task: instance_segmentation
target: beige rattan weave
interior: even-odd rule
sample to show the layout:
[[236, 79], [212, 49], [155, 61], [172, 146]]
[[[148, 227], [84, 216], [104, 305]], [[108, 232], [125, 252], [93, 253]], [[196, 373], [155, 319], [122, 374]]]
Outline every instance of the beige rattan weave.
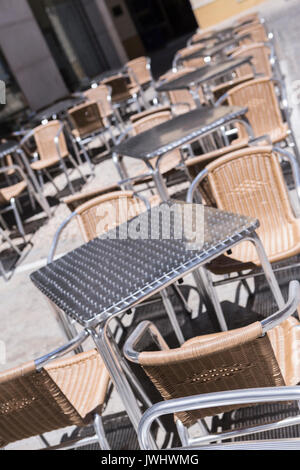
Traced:
[[109, 376], [98, 353], [94, 350], [65, 359], [53, 362], [50, 366], [45, 367], [41, 372], [37, 372], [33, 361], [21, 367], [0, 374], [0, 448], [10, 443], [27, 438], [69, 426], [84, 426], [90, 422], [93, 412], [100, 411], [103, 405], [109, 380]]
[[[228, 91], [228, 101], [229, 105], [244, 106], [248, 108], [247, 117], [253, 129], [255, 137], [261, 137], [267, 134], [273, 143], [277, 143], [287, 138], [288, 134], [288, 125], [283, 122], [273, 82], [267, 77], [246, 82]], [[247, 133], [245, 129], [242, 125], [238, 125], [239, 135], [241, 139], [247, 138]]]
[[[282, 359], [282, 354], [277, 353], [284, 347], [285, 342], [292, 337], [284, 337], [284, 332], [295, 324], [299, 324], [298, 320], [291, 317], [279, 331], [276, 339], [267, 335], [262, 336], [262, 329], [259, 322], [240, 329], [193, 338], [178, 349], [150, 352], [143, 352], [139, 354], [139, 362], [162, 395], [166, 400], [199, 394], [250, 388], [279, 386], [286, 385], [282, 372], [288, 372], [285, 364], [282, 371], [277, 358]], [[207, 409], [190, 412], [179, 413], [178, 416], [186, 426], [193, 425], [198, 419], [236, 409], [241, 407], [241, 405], [228, 407]], [[299, 331], [292, 346], [289, 351], [294, 353], [299, 343]], [[294, 382], [299, 383], [299, 361], [297, 361], [298, 371], [298, 376], [293, 376]], [[292, 383], [288, 378], [288, 384]]]

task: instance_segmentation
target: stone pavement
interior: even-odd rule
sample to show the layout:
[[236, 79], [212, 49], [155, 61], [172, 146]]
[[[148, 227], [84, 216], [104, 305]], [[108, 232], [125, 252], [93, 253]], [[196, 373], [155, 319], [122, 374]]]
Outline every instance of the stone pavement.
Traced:
[[[0, 313], [1, 317], [0, 340], [5, 342], [7, 355], [5, 364], [0, 364], [0, 372], [40, 356], [63, 344], [65, 340], [58, 327], [47, 302], [40, 292], [34, 287], [29, 278], [30, 273], [45, 264], [51, 241], [59, 224], [68, 216], [69, 210], [62, 204], [55, 208], [55, 216], [41, 227], [34, 235], [32, 239], [33, 247], [26, 259], [17, 270], [11, 280], [7, 284], [0, 278]], [[300, 144], [300, 79], [299, 52], [300, 34], [300, 5], [298, 0], [272, 0], [261, 5], [259, 9], [265, 18], [270, 30], [274, 32], [281, 64], [286, 79], [290, 103], [293, 108], [292, 123], [299, 146]], [[86, 190], [118, 182], [118, 176], [111, 160], [106, 160], [96, 166], [96, 177], [83, 189]], [[75, 221], [65, 231], [58, 249], [59, 255], [68, 251], [83, 243]], [[33, 449], [39, 445], [38, 439], [32, 439], [9, 447], [19, 449]], [[232, 292], [230, 287], [223, 288], [219, 292], [220, 300], [231, 300]], [[109, 410], [121, 410], [121, 403], [118, 396], [114, 396], [110, 404]], [[58, 434], [54, 432], [50, 438], [53, 443], [57, 440]], [[132, 172], [136, 171], [137, 163], [131, 161]], [[64, 183], [61, 176], [57, 181], [62, 187]]]

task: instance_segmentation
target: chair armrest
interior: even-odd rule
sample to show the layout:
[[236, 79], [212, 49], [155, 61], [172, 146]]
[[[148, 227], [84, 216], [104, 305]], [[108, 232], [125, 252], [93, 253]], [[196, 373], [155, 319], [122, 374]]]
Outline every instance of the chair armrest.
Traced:
[[62, 222], [54, 236], [49, 253], [47, 261], [47, 265], [53, 262], [57, 247], [61, 234], [66, 227], [77, 214], [76, 210], [72, 213], [71, 213], [69, 217]]
[[[299, 401], [300, 395], [300, 387], [274, 387], [251, 389], [228, 391], [197, 395], [176, 399], [169, 400], [155, 404], [145, 412], [140, 422], [138, 430], [138, 435], [140, 446], [142, 450], [151, 450], [150, 431], [152, 425], [154, 421], [163, 416], [175, 413], [181, 413], [187, 411], [191, 411], [208, 408], [229, 406], [236, 405], [245, 405], [272, 402]], [[256, 432], [285, 427], [298, 424], [300, 419], [299, 415], [292, 418], [273, 423], [267, 424], [253, 428], [251, 433], [251, 428], [246, 430], [245, 434], [252, 434]], [[199, 450], [204, 449], [203, 445], [218, 441], [221, 437], [225, 439], [227, 434], [227, 439], [236, 434], [228, 432], [221, 434], [212, 434], [194, 440], [202, 447], [198, 447]], [[239, 435], [243, 435], [240, 430]]]
[[86, 331], [82, 331], [79, 335], [75, 337], [66, 344], [52, 352], [34, 361], [37, 371], [41, 371], [43, 367], [45, 367], [48, 363], [60, 358], [73, 351], [83, 344], [83, 343], [89, 337], [89, 333]]
[[167, 344], [154, 324], [148, 321], [145, 321], [140, 323], [127, 340], [124, 346], [123, 351], [126, 358], [130, 361], [135, 363], [139, 363], [138, 357], [140, 353], [136, 350], [137, 345], [146, 334], [150, 333], [153, 339], [158, 346], [162, 350], [168, 350], [169, 348]]

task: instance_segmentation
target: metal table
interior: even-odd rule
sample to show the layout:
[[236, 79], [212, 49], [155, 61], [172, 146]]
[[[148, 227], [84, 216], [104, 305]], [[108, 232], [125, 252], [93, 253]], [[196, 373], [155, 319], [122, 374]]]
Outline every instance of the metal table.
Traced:
[[[218, 107], [203, 107], [181, 115], [170, 120], [138, 135], [130, 138], [119, 145], [113, 148], [113, 160], [123, 181], [123, 185], [129, 184], [135, 178], [129, 178], [123, 163], [122, 158], [125, 156], [143, 160], [146, 164], [155, 183], [159, 194], [164, 202], [169, 199], [165, 183], [159, 169], [162, 158], [169, 152], [196, 139], [204, 136], [213, 132], [219, 128], [233, 122], [241, 122], [246, 128], [250, 138], [253, 138], [253, 132], [245, 116], [247, 112], [247, 108], [232, 106], [220, 106]], [[159, 157], [154, 164], [152, 158]]]
[[[269, 284], [280, 309], [285, 303], [261, 243], [255, 231], [260, 223], [255, 219], [225, 212], [212, 208], [194, 204], [175, 203], [165, 204], [152, 209], [68, 254], [31, 275], [31, 280], [52, 302], [70, 317], [78, 322], [92, 336], [99, 352], [102, 357], [133, 424], [137, 428], [141, 416], [141, 412], [127, 376], [128, 368], [109, 329], [110, 321], [155, 294], [162, 291], [182, 277], [204, 265], [242, 241], [247, 239], [255, 245]], [[191, 231], [181, 222], [189, 210], [186, 220], [193, 221], [197, 238], [193, 245], [187, 243], [191, 238]], [[164, 222], [170, 230], [166, 236]], [[132, 383], [137, 383], [129, 376]]]
[[27, 157], [18, 142], [12, 140], [0, 144], [0, 160], [11, 154], [16, 155], [19, 165], [24, 168], [32, 184], [35, 191], [36, 197], [39, 203], [46, 213], [48, 217], [52, 216], [50, 207], [46, 198], [43, 193], [42, 189], [39, 184], [35, 174], [31, 167]]
[[[204, 91], [209, 97], [211, 94], [208, 85], [212, 81], [222, 77], [232, 71], [246, 64], [247, 63], [253, 67], [252, 61], [252, 55], [240, 58], [227, 60], [220, 64], [205, 65], [192, 72], [186, 74], [174, 80], [168, 81], [162, 84], [156, 88], [156, 91], [161, 93], [175, 90], [188, 89], [192, 95], [194, 100], [198, 107], [202, 107], [199, 96], [199, 89], [202, 85]], [[256, 74], [254, 67], [252, 72]]]
[[242, 36], [241, 37], [237, 37], [224, 41], [218, 43], [213, 46], [208, 48], [204, 47], [190, 54], [181, 57], [180, 54], [177, 60], [181, 61], [188, 60], [200, 57], [208, 58], [210, 59], [220, 54], [223, 58], [223, 51], [231, 46], [237, 45], [240, 41], [250, 36], [246, 34]]
[[65, 116], [66, 112], [73, 107], [79, 105], [85, 101], [84, 97], [73, 97], [66, 99], [57, 102], [34, 115], [31, 120], [36, 123], [42, 123], [43, 121], [47, 121], [53, 119], [61, 118]]

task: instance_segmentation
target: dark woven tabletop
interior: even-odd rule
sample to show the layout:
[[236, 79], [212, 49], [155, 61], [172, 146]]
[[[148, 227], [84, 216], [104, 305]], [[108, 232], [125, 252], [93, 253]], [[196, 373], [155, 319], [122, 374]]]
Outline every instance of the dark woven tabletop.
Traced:
[[231, 71], [247, 63], [250, 63], [252, 58], [251, 56], [247, 56], [236, 59], [227, 60], [219, 64], [206, 65], [197, 69], [178, 78], [164, 83], [156, 88], [157, 92], [166, 92], [174, 90], [183, 89], [189, 89], [190, 87], [200, 85], [204, 83], [221, 77]]
[[[145, 298], [159, 291], [196, 267], [204, 264], [225, 251], [257, 228], [259, 223], [255, 219], [223, 212], [212, 208], [194, 205], [188, 206], [193, 212], [188, 213], [188, 218], [193, 220], [200, 240], [194, 245], [187, 244], [185, 230], [183, 236], [178, 217], [182, 217], [182, 210], [188, 205], [176, 202], [176, 207], [172, 206], [175, 216], [170, 216], [170, 207], [166, 204], [144, 213], [142, 217], [136, 218], [66, 255], [57, 261], [32, 274], [31, 279], [38, 288], [61, 309], [84, 326], [94, 325], [141, 302]], [[171, 217], [170, 234], [161, 221], [166, 221]], [[123, 239], [126, 235], [128, 231], [128, 239]]]
[[0, 146], [0, 158], [2, 158], [9, 154], [13, 152], [17, 149], [18, 145], [19, 144], [15, 141], [6, 141], [8, 142], [1, 143]]
[[148, 160], [154, 157], [162, 155], [196, 138], [213, 131], [219, 127], [244, 116], [248, 111], [247, 107], [227, 106], [220, 106], [216, 107], [203, 107], [181, 115], [128, 139], [113, 149], [116, 154], [135, 158], [139, 159]]

